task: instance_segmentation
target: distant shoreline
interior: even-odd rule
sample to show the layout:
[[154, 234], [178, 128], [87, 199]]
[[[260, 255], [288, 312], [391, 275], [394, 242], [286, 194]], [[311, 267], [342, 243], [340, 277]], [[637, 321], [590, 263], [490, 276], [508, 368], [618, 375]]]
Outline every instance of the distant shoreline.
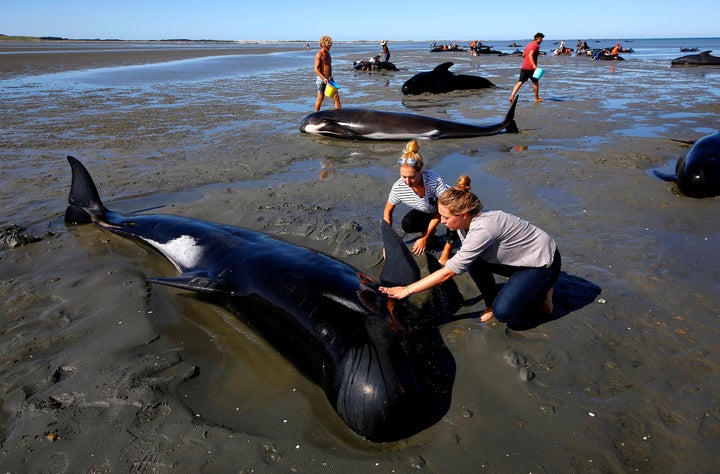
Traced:
[[[179, 38], [154, 40], [148, 39], [133, 39], [129, 40], [117, 39], [80, 39], [45, 36], [41, 37], [25, 36], [13, 36], [0, 34], [0, 43], [95, 43], [118, 44], [183, 44], [187, 45], [194, 44], [240, 45], [308, 44], [315, 47], [317, 38], [308, 40], [299, 39], [291, 40], [220, 40], [204, 39], [196, 40]], [[635, 40], [709, 40], [715, 39], [719, 37], [677, 37], [655, 38], [610, 37], [604, 38], [585, 38], [586, 41], [614, 41], [631, 42]], [[470, 39], [430, 39], [400, 40], [386, 39], [391, 43], [411, 43], [446, 42], [467, 43], [474, 40]], [[378, 39], [360, 39], [356, 40], [335, 40], [334, 44], [372, 44], [377, 43]], [[514, 39], [482, 39], [484, 43], [515, 41], [528, 41], [530, 38], [518, 38]], [[551, 39], [547, 40], [556, 43], [561, 39]]]
[[[0, 34], [0, 42], [30, 42], [53, 43], [117, 43], [140, 44], [229, 44], [247, 45], [250, 44], [256, 45], [277, 44], [301, 44], [308, 43], [314, 45], [318, 39], [308, 40], [218, 40], [204, 39], [200, 40], [180, 39], [142, 40], [135, 39], [131, 40], [113, 39], [73, 39], [56, 37], [11, 36]], [[334, 41], [336, 43], [376, 43], [378, 40], [371, 40]], [[427, 40], [408, 40], [402, 42], [427, 42]]]

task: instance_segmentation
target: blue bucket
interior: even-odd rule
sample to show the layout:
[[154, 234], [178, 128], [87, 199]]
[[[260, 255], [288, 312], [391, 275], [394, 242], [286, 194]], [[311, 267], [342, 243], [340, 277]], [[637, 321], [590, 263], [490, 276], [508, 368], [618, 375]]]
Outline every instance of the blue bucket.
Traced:
[[545, 69], [541, 68], [536, 68], [533, 74], [533, 77], [538, 80], [544, 75], [545, 71]]

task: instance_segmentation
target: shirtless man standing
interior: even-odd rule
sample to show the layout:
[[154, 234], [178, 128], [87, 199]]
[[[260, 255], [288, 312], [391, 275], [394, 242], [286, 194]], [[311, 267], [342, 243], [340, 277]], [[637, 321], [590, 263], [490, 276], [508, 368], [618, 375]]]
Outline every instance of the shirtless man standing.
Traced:
[[[319, 41], [321, 48], [315, 56], [314, 66], [314, 70], [317, 75], [316, 84], [318, 93], [315, 105], [315, 112], [319, 111], [324, 98], [325, 88], [328, 81], [332, 80], [332, 62], [330, 53], [330, 49], [332, 45], [332, 39], [328, 36], [322, 36]], [[337, 91], [334, 96], [335, 108], [337, 109], [341, 108], [339, 93]]]

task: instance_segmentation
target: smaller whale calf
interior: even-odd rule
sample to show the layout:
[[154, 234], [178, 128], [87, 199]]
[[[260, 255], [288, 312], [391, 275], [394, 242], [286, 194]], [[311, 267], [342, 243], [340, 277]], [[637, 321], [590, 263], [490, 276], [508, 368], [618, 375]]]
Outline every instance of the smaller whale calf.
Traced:
[[656, 170], [655, 174], [662, 179], [675, 182], [680, 192], [689, 197], [698, 198], [712, 197], [720, 195], [720, 131], [713, 134], [706, 136], [695, 142], [687, 154], [678, 159], [674, 175], [667, 175]]

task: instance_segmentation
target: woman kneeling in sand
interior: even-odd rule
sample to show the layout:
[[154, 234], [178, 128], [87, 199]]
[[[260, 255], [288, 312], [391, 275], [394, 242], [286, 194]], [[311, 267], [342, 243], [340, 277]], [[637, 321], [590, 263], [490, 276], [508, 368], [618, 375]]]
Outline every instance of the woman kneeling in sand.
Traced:
[[[462, 243], [457, 253], [441, 269], [405, 287], [380, 287], [381, 292], [394, 299], [401, 299], [438, 285], [454, 276], [467, 271], [481, 292], [487, 308], [481, 317], [481, 321], [487, 321], [493, 317], [513, 328], [533, 327], [533, 320], [537, 318], [537, 312], [553, 313], [552, 289], [560, 273], [561, 258], [555, 242], [546, 232], [524, 220], [502, 211], [485, 211], [479, 198], [471, 192], [461, 189], [453, 188], [443, 192], [438, 201], [438, 210], [443, 224], [450, 230], [457, 230]], [[502, 275], [509, 278], [499, 292], [493, 274]]]

